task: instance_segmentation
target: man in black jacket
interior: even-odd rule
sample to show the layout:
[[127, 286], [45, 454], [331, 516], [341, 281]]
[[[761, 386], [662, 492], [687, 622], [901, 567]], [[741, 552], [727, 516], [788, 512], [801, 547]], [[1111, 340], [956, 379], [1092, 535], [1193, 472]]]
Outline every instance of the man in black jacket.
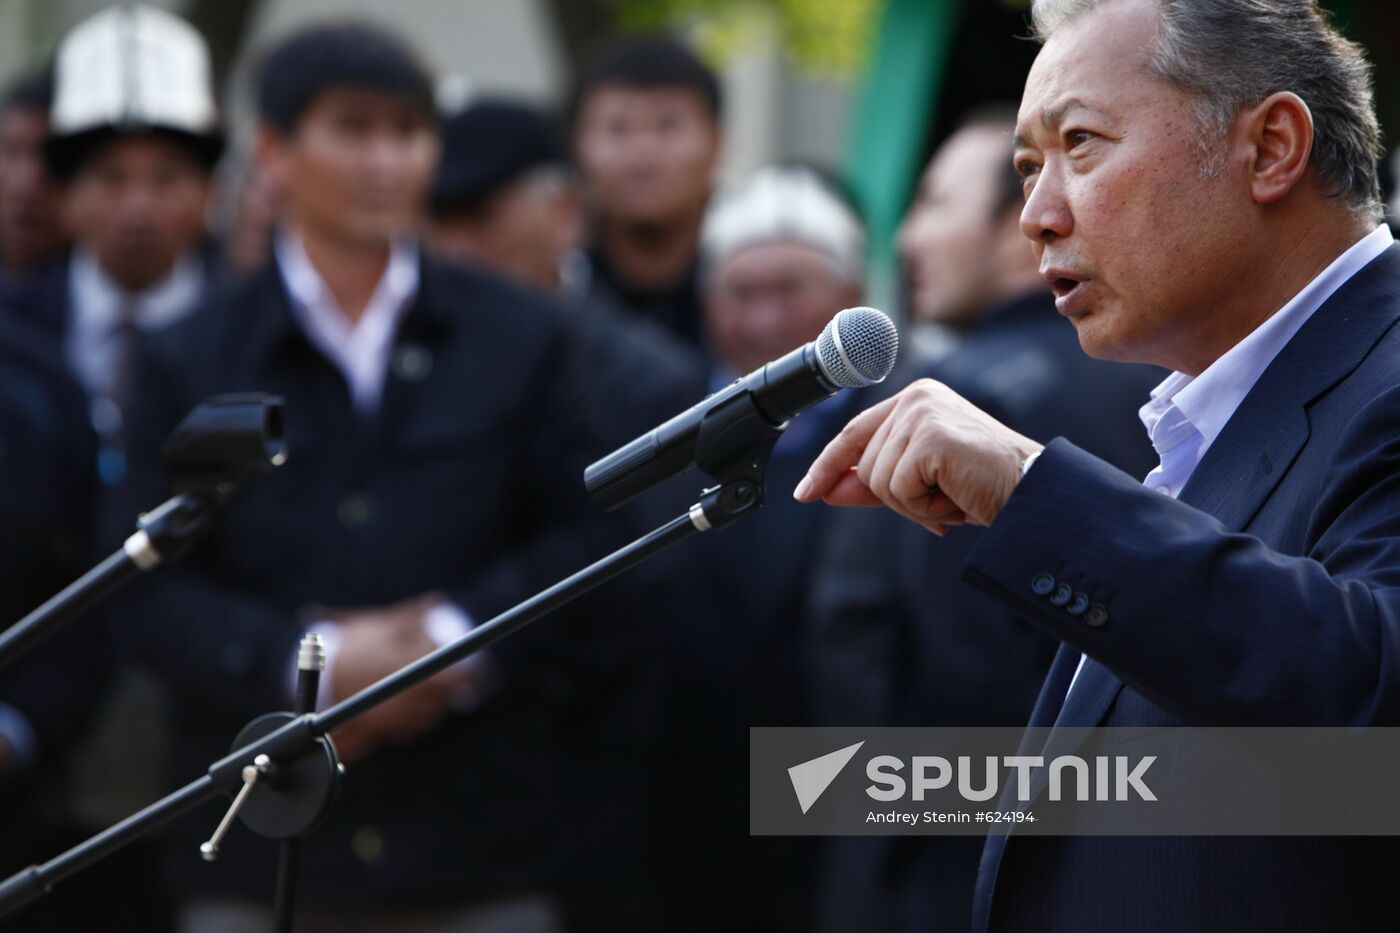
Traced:
[[722, 147], [722, 94], [717, 76], [683, 45], [663, 37], [643, 37], [622, 42], [591, 63], [572, 92], [570, 106], [574, 152], [592, 208], [593, 232], [588, 254], [589, 288], [632, 313], [660, 324], [695, 346], [705, 347], [697, 259], [701, 230]]
[[[0, 630], [6, 628], [81, 573], [88, 552], [97, 490], [93, 436], [86, 419], [86, 397], [45, 337], [0, 319], [0, 528]], [[51, 755], [43, 718], [13, 704], [18, 694], [35, 700], [42, 711], [87, 704], [89, 693], [73, 679], [83, 674], [63, 650], [53, 654], [38, 652], [0, 671], [0, 826], [0, 873], [7, 874], [33, 862], [44, 849], [55, 849], [71, 843], [71, 819], [62, 799], [68, 785], [62, 780], [61, 756]], [[82, 904], [70, 902], [37, 904], [0, 924], [2, 930], [54, 931], [72, 929], [84, 922]]]
[[[680, 563], [679, 590], [667, 603], [664, 732], [661, 745], [661, 865], [668, 931], [696, 931], [729, 928], [798, 931], [808, 924], [815, 839], [756, 839], [747, 834], [749, 727], [809, 724], [810, 717], [798, 643], [809, 598], [810, 560], [826, 531], [825, 515], [797, 507], [787, 498], [808, 456], [828, 442], [859, 396], [846, 391], [811, 408], [792, 421], [774, 449], [765, 474], [768, 495], [763, 508], [717, 538], [688, 541], [666, 558]], [[707, 388], [712, 391], [814, 339], [839, 310], [861, 304], [864, 225], [837, 182], [815, 168], [775, 164], [759, 170], [713, 201], [704, 225], [702, 259], [707, 344], [714, 352]]]
[[[490, 97], [475, 99], [444, 121], [442, 162], [432, 192], [428, 242], [441, 256], [488, 267], [530, 288], [559, 298], [558, 311], [573, 327], [571, 381], [589, 425], [589, 459], [601, 457], [696, 403], [705, 393], [705, 364], [699, 352], [657, 322], [624, 310], [587, 281], [582, 191], [547, 114], [520, 101]], [[588, 692], [587, 702], [573, 704], [565, 744], [570, 778], [566, 790], [567, 817], [558, 830], [564, 852], [561, 895], [570, 930], [649, 933], [657, 928], [656, 861], [650, 846], [655, 794], [655, 744], [667, 725], [659, 721], [660, 664], [656, 662], [668, 623], [655, 617], [677, 568], [658, 558], [577, 603], [572, 611], [603, 618], [615, 652]], [[640, 536], [686, 510], [704, 483], [689, 475], [669, 484], [684, 500], [658, 490], [626, 504], [619, 513], [631, 536]]]
[[[563, 378], [568, 336], [555, 308], [494, 278], [423, 256], [412, 235], [439, 150], [429, 78], [400, 42], [370, 27], [350, 24], [309, 29], [271, 49], [261, 68], [259, 159], [289, 197], [273, 265], [212, 299], [193, 318], [150, 341], [132, 431], [132, 479], [111, 512], [118, 523], [167, 493], [156, 455], [164, 435], [190, 406], [216, 392], [261, 390], [284, 397], [289, 463], [246, 489], [221, 516], [214, 537], [184, 564], [132, 593], [124, 647], [157, 668], [176, 694], [179, 779], [196, 774], [222, 753], [244, 722], [290, 703], [295, 647], [306, 630], [320, 631], [330, 646], [321, 702], [344, 698], [599, 556], [606, 528], [582, 498], [579, 427]], [[389, 702], [335, 735], [350, 774], [328, 821], [305, 843], [302, 885], [307, 929], [365, 929], [557, 930], [548, 877], [558, 714], [587, 645], [549, 619]], [[220, 814], [211, 806], [172, 830], [171, 877], [184, 898], [181, 929], [262, 930], [268, 921], [274, 849], [235, 831], [213, 872], [194, 853]]]

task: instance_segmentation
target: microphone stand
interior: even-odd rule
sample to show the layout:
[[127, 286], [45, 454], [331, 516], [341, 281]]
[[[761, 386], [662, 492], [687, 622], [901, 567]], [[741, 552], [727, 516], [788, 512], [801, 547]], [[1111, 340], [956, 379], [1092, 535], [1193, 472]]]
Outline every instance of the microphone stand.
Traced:
[[213, 506], [206, 498], [190, 493], [173, 497], [151, 512], [141, 516], [137, 531], [128, 538], [122, 547], [18, 622], [0, 634], [0, 669], [7, 667], [71, 620], [107, 597], [131, 579], [185, 553], [210, 528]]
[[[472, 631], [320, 713], [271, 713], [254, 720], [237, 736], [232, 753], [212, 764], [204, 775], [144, 809], [43, 864], [30, 866], [0, 883], [0, 917], [51, 892], [55, 885], [219, 795], [236, 795], [213, 837], [200, 848], [206, 859], [217, 856], [219, 844], [237, 816], [254, 833], [269, 839], [292, 840], [309, 832], [329, 810], [344, 771], [327, 734], [382, 703], [511, 634], [672, 545], [695, 534], [725, 527], [758, 508], [764, 500], [763, 474], [774, 443], [783, 427], [755, 424], [759, 437], [743, 456], [710, 473], [721, 483], [705, 491], [700, 500], [682, 515], [479, 626]], [[279, 876], [278, 930], [290, 930], [295, 869], [295, 847], [285, 850]], [[299, 708], [308, 702], [300, 689]]]
[[177, 494], [152, 511], [139, 516], [138, 529], [122, 547], [14, 625], [0, 633], [0, 670], [7, 666], [83, 612], [104, 599], [128, 581], [186, 553], [211, 528], [214, 512], [251, 478], [281, 466], [287, 460], [282, 435], [282, 398], [258, 393], [238, 393], [208, 397], [187, 414], [167, 438], [160, 452]]
[[[281, 842], [274, 900], [274, 933], [293, 933], [295, 891], [299, 853], [299, 838], [289, 837]], [[325, 646], [320, 634], [309, 633], [303, 637], [298, 655], [298, 673], [295, 702], [295, 712], [300, 715], [314, 713], [320, 679], [326, 663]]]

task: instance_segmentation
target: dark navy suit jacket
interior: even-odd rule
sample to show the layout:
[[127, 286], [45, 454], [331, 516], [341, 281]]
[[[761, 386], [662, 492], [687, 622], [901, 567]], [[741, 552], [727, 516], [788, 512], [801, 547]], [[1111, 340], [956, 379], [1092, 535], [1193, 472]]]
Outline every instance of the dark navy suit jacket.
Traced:
[[[442, 590], [480, 623], [586, 564], [620, 542], [612, 521], [588, 503], [580, 481], [588, 440], [569, 366], [570, 338], [558, 307], [485, 274], [424, 257], [419, 292], [400, 325], [380, 408], [372, 417], [355, 412], [341, 373], [309, 343], [296, 322], [276, 266], [214, 295], [196, 314], [151, 338], [130, 432], [132, 474], [105, 509], [115, 541], [134, 515], [170, 492], [157, 453], [175, 422], [204, 397], [221, 392], [268, 391], [286, 399], [287, 466], [249, 484], [222, 510], [211, 537], [185, 560], [129, 587], [117, 629], [123, 650], [159, 672], [175, 697], [176, 781], [199, 775], [250, 718], [290, 701], [290, 658], [314, 607], [375, 606]], [[388, 744], [354, 765], [327, 822], [308, 838], [301, 885], [307, 902], [393, 904], [500, 897], [549, 885], [559, 787], [561, 718], [628, 619], [545, 619], [490, 649], [495, 686], [478, 710], [448, 718], [434, 733], [411, 745]], [[184, 896], [262, 897], [271, 881], [267, 845], [243, 832], [231, 834], [217, 873], [187, 856], [222, 808], [217, 804], [172, 826], [171, 879]]]
[[[1396, 725], [1400, 714], [1400, 406], [1400, 247], [1393, 247], [1356, 275], [1320, 308], [1271, 364], [1205, 455], [1177, 501], [1161, 495], [1060, 439], [1049, 444], [968, 559], [967, 578], [1063, 642], [1033, 712], [1031, 726], [1312, 725]], [[974, 907], [974, 929], [1109, 931], [1395, 929], [1400, 921], [1392, 869], [1400, 847], [1389, 841], [1342, 839], [1028, 837], [992, 836], [984, 853]], [[1088, 598], [1056, 606], [1033, 582], [1044, 574]], [[1081, 650], [1090, 656], [1068, 702], [1064, 700]], [[1052, 733], [1044, 754], [1064, 754], [1071, 745]]]

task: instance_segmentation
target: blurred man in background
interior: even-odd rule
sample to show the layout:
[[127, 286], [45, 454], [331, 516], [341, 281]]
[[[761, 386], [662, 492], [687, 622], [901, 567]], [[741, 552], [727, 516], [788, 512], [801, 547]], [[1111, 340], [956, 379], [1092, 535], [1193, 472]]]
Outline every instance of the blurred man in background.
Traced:
[[[1160, 374], [1150, 368], [1095, 361], [1082, 353], [1073, 327], [1060, 318], [1019, 226], [1022, 185], [1007, 156], [1016, 113], [1008, 106], [973, 113], [932, 157], [899, 232], [898, 245], [908, 273], [914, 324], [938, 324], [952, 329], [957, 339], [952, 352], [934, 363], [916, 359], [892, 376], [882, 394], [891, 394], [921, 375], [940, 379], [1028, 435], [1068, 437], [1137, 476], [1153, 466], [1153, 453], [1138, 425], [1136, 408]], [[816, 571], [809, 653], [820, 722], [832, 725], [959, 726], [1020, 726], [1026, 719], [1057, 645], [960, 579], [979, 530], [966, 527], [941, 539], [885, 510], [854, 510], [834, 515]], [[819, 913], [823, 932], [841, 933], [864, 925], [893, 932], [964, 931], [969, 927], [981, 837], [832, 839], [827, 849]], [[879, 401], [864, 395], [861, 406]]]
[[552, 293], [561, 291], [565, 266], [581, 250], [585, 224], [581, 194], [558, 130], [549, 117], [529, 105], [504, 98], [473, 99], [443, 122], [443, 157], [431, 194], [431, 210], [427, 227], [430, 246], [442, 255], [477, 263], [533, 288]]
[[591, 287], [604, 291], [625, 309], [658, 322], [698, 347], [704, 341], [695, 266], [701, 225], [721, 150], [721, 97], [717, 77], [685, 47], [665, 38], [630, 40], [597, 61], [576, 86], [571, 100], [572, 146], [592, 210]]
[[[687, 542], [669, 558], [684, 566], [677, 591], [669, 597], [665, 656], [660, 833], [667, 930], [714, 930], [743, 924], [746, 929], [803, 930], [810, 919], [811, 840], [750, 839], [747, 822], [748, 728], [757, 725], [802, 725], [811, 722], [798, 645], [807, 604], [810, 560], [824, 532], [825, 516], [792, 507], [787, 496], [809, 451], [819, 450], [839, 428], [853, 395], [844, 392], [795, 418], [777, 444], [767, 470], [768, 502], [733, 534], [711, 541]], [[783, 165], [764, 168], [712, 205], [704, 224], [702, 274], [707, 339], [714, 355], [705, 389], [712, 391], [814, 338], [840, 309], [860, 304], [865, 236], [862, 221], [838, 187], [820, 172], [805, 166]]]
[[[43, 149], [49, 173], [61, 183], [60, 214], [74, 241], [71, 256], [8, 291], [6, 300], [17, 321], [44, 333], [87, 393], [86, 417], [96, 431], [97, 451], [82, 467], [110, 489], [126, 477], [126, 433], [136, 385], [136, 347], [141, 333], [174, 322], [194, 310], [213, 274], [205, 251], [205, 213], [212, 171], [223, 146], [205, 41], [189, 24], [157, 8], [127, 5], [102, 11], [67, 33], [55, 54], [52, 110]], [[0, 683], [0, 691], [37, 737], [30, 750], [41, 810], [45, 793], [62, 800], [47, 818], [78, 838], [106, 827], [166, 791], [162, 768], [168, 753], [164, 690], [147, 675], [124, 667], [110, 642], [109, 619], [100, 616], [65, 634]], [[100, 922], [120, 926], [135, 917], [152, 930], [163, 929], [166, 905], [154, 892], [154, 844], [147, 840], [89, 874], [69, 895], [73, 908], [101, 911]], [[100, 908], [115, 892], [122, 892], [120, 908]], [[95, 561], [89, 542], [80, 564]], [[135, 511], [125, 516], [124, 531], [134, 523]]]
[[[97, 489], [86, 397], [48, 340], [0, 317], [0, 528], [0, 629], [6, 628], [74, 579], [83, 569], [89, 551]], [[62, 657], [51, 663], [40, 655], [30, 655], [24, 664], [0, 672], [0, 827], [0, 874], [7, 875], [75, 842], [60, 754], [55, 754], [30, 718], [6, 700], [19, 692], [56, 706], [89, 700], [88, 691], [72, 680], [84, 674], [65, 665]], [[90, 877], [81, 881], [74, 892], [78, 897], [37, 904], [0, 923], [0, 930], [28, 933], [57, 933], [85, 927], [92, 917], [84, 911], [81, 895], [98, 893]], [[152, 929], [159, 930], [158, 917], [149, 917]]]
[[16, 79], [0, 97], [0, 304], [9, 290], [22, 285], [39, 272], [61, 258], [68, 244], [61, 222], [60, 193], [44, 162], [44, 143], [49, 133], [49, 112], [53, 95], [52, 67], [46, 65]]
[[440, 255], [488, 268], [520, 284], [555, 297], [577, 336], [575, 378], [590, 400], [582, 408], [590, 422], [599, 457], [700, 399], [688, 397], [701, 377], [699, 354], [658, 322], [625, 312], [607, 293], [591, 288], [584, 247], [586, 222], [582, 189], [554, 123], [542, 112], [526, 104], [502, 98], [487, 98], [473, 101], [444, 122], [442, 163], [432, 190], [427, 228], [429, 246]]
[[[555, 298], [572, 334], [569, 382], [590, 429], [589, 460], [600, 457], [697, 402], [704, 395], [704, 364], [698, 352], [655, 322], [621, 310], [578, 278], [585, 226], [580, 186], [552, 120], [528, 104], [497, 98], [475, 99], [444, 121], [442, 162], [432, 193], [428, 243], [441, 255], [484, 266]], [[561, 882], [570, 931], [649, 933], [659, 927], [651, 828], [655, 807], [655, 742], [666, 729], [658, 708], [660, 647], [665, 624], [655, 616], [669, 595], [667, 562], [653, 560], [564, 612], [602, 619], [616, 650], [603, 678], [596, 678], [585, 703], [574, 704], [564, 737], [569, 758], [563, 831], [566, 842]], [[701, 487], [690, 476], [672, 485], [684, 498], [654, 492], [624, 506], [620, 512], [631, 535], [640, 536], [685, 510]]]
[[[605, 523], [582, 496], [580, 424], [566, 386], [568, 341], [559, 313], [540, 299], [480, 272], [424, 256], [415, 235], [438, 158], [439, 138], [430, 78], [409, 48], [374, 26], [348, 23], [307, 28], [271, 48], [258, 71], [258, 162], [286, 199], [271, 266], [210, 298], [197, 315], [151, 339], [133, 434], [132, 480], [111, 510], [117, 525], [169, 493], [157, 454], [167, 431], [197, 401], [216, 392], [264, 390], [286, 399], [287, 467], [250, 485], [224, 513], [207, 547], [159, 578], [131, 588], [126, 646], [160, 671], [180, 700], [175, 713], [181, 774], [201, 772], [252, 717], [289, 704], [297, 642], [310, 629], [329, 643], [322, 703], [347, 697], [578, 568], [602, 552]], [[591, 646], [583, 630], [545, 621], [386, 703], [334, 736], [351, 773], [328, 819], [303, 845], [301, 930], [557, 930], [560, 916], [553, 896], [559, 719]], [[181, 930], [266, 930], [274, 845], [235, 831], [211, 873], [191, 856], [224, 807], [212, 806], [172, 827], [170, 878], [181, 898]]]
[[61, 342], [71, 367], [92, 398], [92, 417], [99, 439], [99, 473], [106, 484], [119, 482], [125, 470], [124, 415], [134, 380], [135, 347], [140, 332], [169, 324], [188, 313], [200, 300], [213, 274], [204, 247], [212, 168], [223, 148], [204, 41], [189, 24], [160, 10], [139, 6], [109, 9], [86, 20], [66, 36], [55, 61], [55, 95], [45, 151], [49, 171], [63, 183], [62, 216], [75, 244], [70, 260], [10, 299], [14, 311]]

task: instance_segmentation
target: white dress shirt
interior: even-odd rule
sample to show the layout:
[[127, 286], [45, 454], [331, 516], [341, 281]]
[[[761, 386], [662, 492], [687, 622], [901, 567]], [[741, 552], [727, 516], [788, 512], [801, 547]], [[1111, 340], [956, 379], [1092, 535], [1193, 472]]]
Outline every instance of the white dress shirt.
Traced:
[[334, 296], [306, 254], [302, 240], [292, 232], [282, 232], [274, 243], [276, 258], [298, 322], [310, 342], [338, 368], [346, 380], [355, 409], [363, 414], [378, 410], [398, 326], [411, 305], [419, 286], [419, 255], [416, 242], [408, 238], [393, 243], [386, 267], [358, 320], [354, 322], [339, 307]]
[[[1387, 250], [1395, 241], [1388, 226], [1383, 224], [1349, 248], [1278, 311], [1196, 377], [1175, 371], [1154, 389], [1139, 414], [1161, 463], [1145, 477], [1144, 486], [1176, 498], [1206, 453], [1265, 370], [1314, 313], [1348, 280]], [[1072, 690], [1086, 659], [1082, 655], [1069, 689]]]
[[[352, 323], [307, 255], [301, 238], [291, 231], [282, 231], [273, 243], [277, 262], [290, 296], [293, 312], [306, 337], [344, 375], [355, 410], [365, 416], [378, 411], [399, 325], [411, 306], [419, 288], [419, 250], [416, 241], [408, 237], [393, 243], [386, 267], [358, 321]], [[425, 633], [440, 647], [465, 635], [474, 625], [468, 614], [459, 606], [443, 602], [426, 613], [423, 622]], [[326, 666], [319, 681], [318, 710], [333, 701], [331, 669], [342, 640], [338, 624], [322, 620], [311, 625], [307, 631], [322, 635], [326, 650]], [[473, 705], [474, 697], [464, 696], [459, 704], [463, 709]], [[470, 667], [474, 657], [461, 663]], [[297, 676], [294, 665], [293, 685]]]

